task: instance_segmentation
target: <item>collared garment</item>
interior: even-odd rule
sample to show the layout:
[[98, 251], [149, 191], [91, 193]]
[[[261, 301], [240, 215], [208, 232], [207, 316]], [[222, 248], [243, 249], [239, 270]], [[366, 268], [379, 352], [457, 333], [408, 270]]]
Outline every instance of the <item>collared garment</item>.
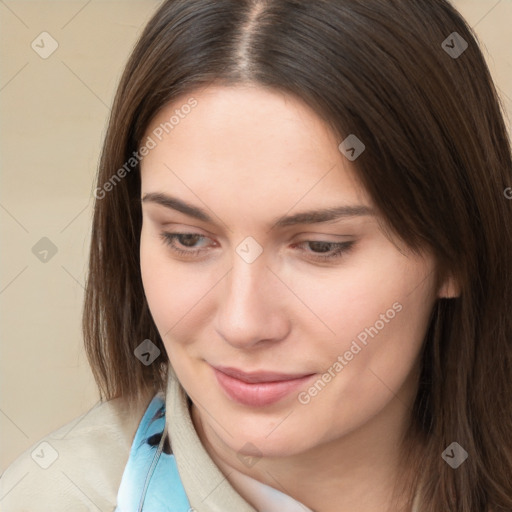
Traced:
[[206, 451], [197, 434], [190, 415], [190, 400], [171, 369], [165, 395], [162, 391], [131, 410], [123, 398], [103, 402], [39, 441], [22, 454], [5, 470], [0, 479], [0, 511], [5, 512], [80, 512], [84, 511], [125, 512], [314, 512], [280, 490], [262, 483], [238, 471], [230, 472], [230, 477], [247, 499], [236, 491]]

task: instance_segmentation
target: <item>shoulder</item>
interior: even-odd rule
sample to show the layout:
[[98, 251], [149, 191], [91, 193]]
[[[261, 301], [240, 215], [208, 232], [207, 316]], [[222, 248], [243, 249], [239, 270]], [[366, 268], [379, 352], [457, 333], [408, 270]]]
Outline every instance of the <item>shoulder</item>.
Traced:
[[154, 397], [149, 395], [145, 400], [132, 406], [123, 397], [99, 403], [82, 415], [67, 423], [34, 444], [9, 465], [0, 477], [0, 509], [4, 512], [74, 511], [103, 510], [113, 510], [116, 504], [117, 492], [136, 432], [142, 417]]

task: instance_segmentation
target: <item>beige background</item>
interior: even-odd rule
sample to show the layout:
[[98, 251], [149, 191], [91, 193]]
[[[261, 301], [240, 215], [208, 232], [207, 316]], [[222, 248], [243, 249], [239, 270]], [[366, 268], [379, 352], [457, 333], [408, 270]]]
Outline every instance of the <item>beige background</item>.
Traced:
[[[92, 210], [92, 195], [97, 162], [111, 102], [124, 63], [142, 28], [159, 4], [161, 0], [131, 1], [0, 1], [0, 149], [1, 161], [0, 225], [2, 240], [2, 262], [0, 274], [1, 339], [0, 352], [0, 473], [18, 455], [47, 434], [91, 408], [98, 400], [98, 394], [83, 350], [80, 326]], [[512, 0], [455, 0], [454, 4], [476, 30], [508, 112], [512, 115], [512, 31]], [[30, 45], [45, 30], [58, 42], [58, 49], [44, 60]], [[42, 237], [48, 237], [58, 250], [47, 262], [40, 261], [31, 250]], [[46, 38], [45, 49], [51, 46]]]

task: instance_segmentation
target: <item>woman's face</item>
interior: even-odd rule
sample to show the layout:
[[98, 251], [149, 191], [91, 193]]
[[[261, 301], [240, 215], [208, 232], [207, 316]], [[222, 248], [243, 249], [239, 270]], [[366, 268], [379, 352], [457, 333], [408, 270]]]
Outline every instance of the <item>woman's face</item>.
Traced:
[[[164, 108], [152, 122], [143, 141], [149, 151], [141, 166], [143, 223], [141, 235], [141, 270], [147, 300], [175, 373], [196, 407], [201, 420], [222, 445], [248, 455], [281, 456], [295, 454], [345, 436], [383, 414], [398, 400], [406, 402], [414, 397], [418, 366], [418, 356], [432, 307], [438, 293], [434, 286], [434, 266], [431, 257], [421, 258], [392, 243], [381, 230], [370, 199], [358, 182], [352, 164], [338, 149], [339, 142], [317, 116], [297, 99], [259, 87], [211, 87]], [[299, 215], [304, 212], [341, 209], [337, 217], [325, 222], [324, 215]]]

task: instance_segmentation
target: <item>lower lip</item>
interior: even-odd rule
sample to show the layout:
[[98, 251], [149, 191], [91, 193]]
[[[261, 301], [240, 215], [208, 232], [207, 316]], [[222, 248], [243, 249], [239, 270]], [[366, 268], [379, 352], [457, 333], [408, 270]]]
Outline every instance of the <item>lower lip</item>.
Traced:
[[309, 381], [315, 374], [310, 375], [300, 378], [290, 380], [259, 383], [248, 383], [227, 375], [213, 368], [216, 377], [218, 382], [229, 398], [244, 405], [260, 407], [272, 404], [278, 401], [299, 388]]

